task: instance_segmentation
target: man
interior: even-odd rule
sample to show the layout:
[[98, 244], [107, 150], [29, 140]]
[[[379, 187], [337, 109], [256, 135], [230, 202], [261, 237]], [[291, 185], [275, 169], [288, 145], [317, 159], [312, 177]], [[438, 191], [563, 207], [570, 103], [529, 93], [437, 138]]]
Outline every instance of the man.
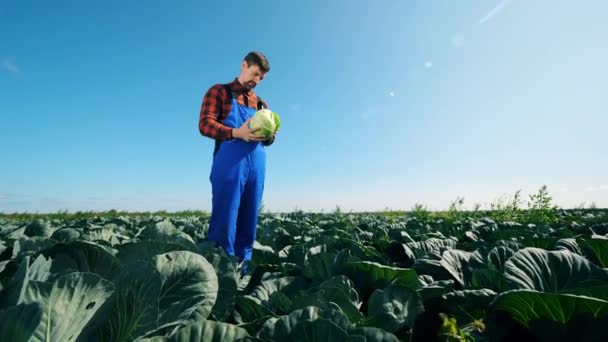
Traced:
[[267, 140], [261, 135], [256, 134], [257, 130], [250, 129], [248, 125], [251, 118], [258, 109], [267, 107], [265, 101], [258, 97], [253, 90], [270, 70], [269, 62], [262, 53], [253, 51], [247, 54], [242, 63], [239, 76], [228, 84], [216, 84], [209, 88], [203, 99], [199, 120], [199, 130], [202, 135], [216, 140], [210, 177], [212, 188], [212, 210], [208, 233], [208, 240], [216, 242], [231, 256], [236, 255], [243, 264], [242, 274], [246, 274], [248, 264], [252, 257], [253, 244], [256, 236], [258, 213], [264, 189], [266, 153], [265, 148], [274, 142], [275, 136]]

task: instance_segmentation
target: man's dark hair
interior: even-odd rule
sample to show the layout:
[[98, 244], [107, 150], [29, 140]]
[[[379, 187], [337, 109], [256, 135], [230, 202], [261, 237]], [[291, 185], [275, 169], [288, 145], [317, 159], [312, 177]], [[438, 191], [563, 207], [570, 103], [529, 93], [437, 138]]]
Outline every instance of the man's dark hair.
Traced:
[[247, 54], [244, 59], [246, 61], [249, 66], [256, 65], [258, 66], [263, 73], [265, 73], [269, 72], [270, 68], [270, 67], [269, 63], [266, 57], [260, 52], [256, 51], [252, 51]]

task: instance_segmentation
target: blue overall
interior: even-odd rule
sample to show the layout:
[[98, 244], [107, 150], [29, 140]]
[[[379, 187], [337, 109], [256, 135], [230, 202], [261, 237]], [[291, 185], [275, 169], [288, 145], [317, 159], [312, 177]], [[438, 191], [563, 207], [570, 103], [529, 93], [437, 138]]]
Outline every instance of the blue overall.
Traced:
[[[222, 141], [213, 159], [210, 177], [212, 188], [212, 211], [208, 233], [208, 239], [221, 245], [228, 255], [232, 256], [237, 255], [240, 261], [246, 261], [244, 264], [243, 273], [247, 273], [247, 264], [251, 260], [253, 246], [256, 235], [258, 212], [263, 194], [265, 175], [266, 152], [262, 142], [249, 142], [239, 139]], [[234, 96], [232, 96], [230, 112], [222, 123], [228, 127], [239, 128], [244, 122], [255, 114], [257, 110], [238, 104]]]

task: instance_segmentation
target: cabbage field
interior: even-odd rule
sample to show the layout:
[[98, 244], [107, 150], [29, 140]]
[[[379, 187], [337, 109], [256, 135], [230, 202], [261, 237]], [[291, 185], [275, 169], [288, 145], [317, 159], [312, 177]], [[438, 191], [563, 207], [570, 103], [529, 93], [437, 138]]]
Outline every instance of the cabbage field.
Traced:
[[288, 213], [261, 213], [251, 274], [241, 277], [239, 263], [205, 240], [209, 216], [117, 215], [46, 217], [0, 217], [0, 341], [385, 341], [608, 341], [608, 209], [555, 209], [551, 211], [519, 211], [504, 216], [492, 211], [453, 211], [442, 215], [421, 211], [402, 213], [311, 213], [299, 211]]

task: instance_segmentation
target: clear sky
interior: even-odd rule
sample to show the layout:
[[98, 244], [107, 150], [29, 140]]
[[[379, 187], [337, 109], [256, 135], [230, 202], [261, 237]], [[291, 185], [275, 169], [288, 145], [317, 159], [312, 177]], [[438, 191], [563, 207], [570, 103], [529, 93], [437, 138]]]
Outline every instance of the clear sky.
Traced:
[[608, 71], [607, 16], [608, 2], [600, 0], [474, 0], [187, 1], [55, 1], [0, 0], [0, 212], [50, 212], [60, 210], [210, 210], [211, 189], [209, 179], [213, 142], [198, 133], [198, 118], [203, 95], [212, 84], [234, 80], [243, 57], [251, 50], [260, 50], [270, 59], [271, 71], [256, 90], [282, 118], [282, 127], [275, 144], [269, 147], [264, 207], [272, 211], [311, 210], [356, 210], [409, 209], [416, 203], [426, 204], [429, 209], [446, 209], [455, 198], [464, 197], [465, 209], [478, 202], [484, 207], [521, 189], [525, 199], [546, 183], [556, 205], [567, 208], [594, 202], [599, 207], [608, 207]]

